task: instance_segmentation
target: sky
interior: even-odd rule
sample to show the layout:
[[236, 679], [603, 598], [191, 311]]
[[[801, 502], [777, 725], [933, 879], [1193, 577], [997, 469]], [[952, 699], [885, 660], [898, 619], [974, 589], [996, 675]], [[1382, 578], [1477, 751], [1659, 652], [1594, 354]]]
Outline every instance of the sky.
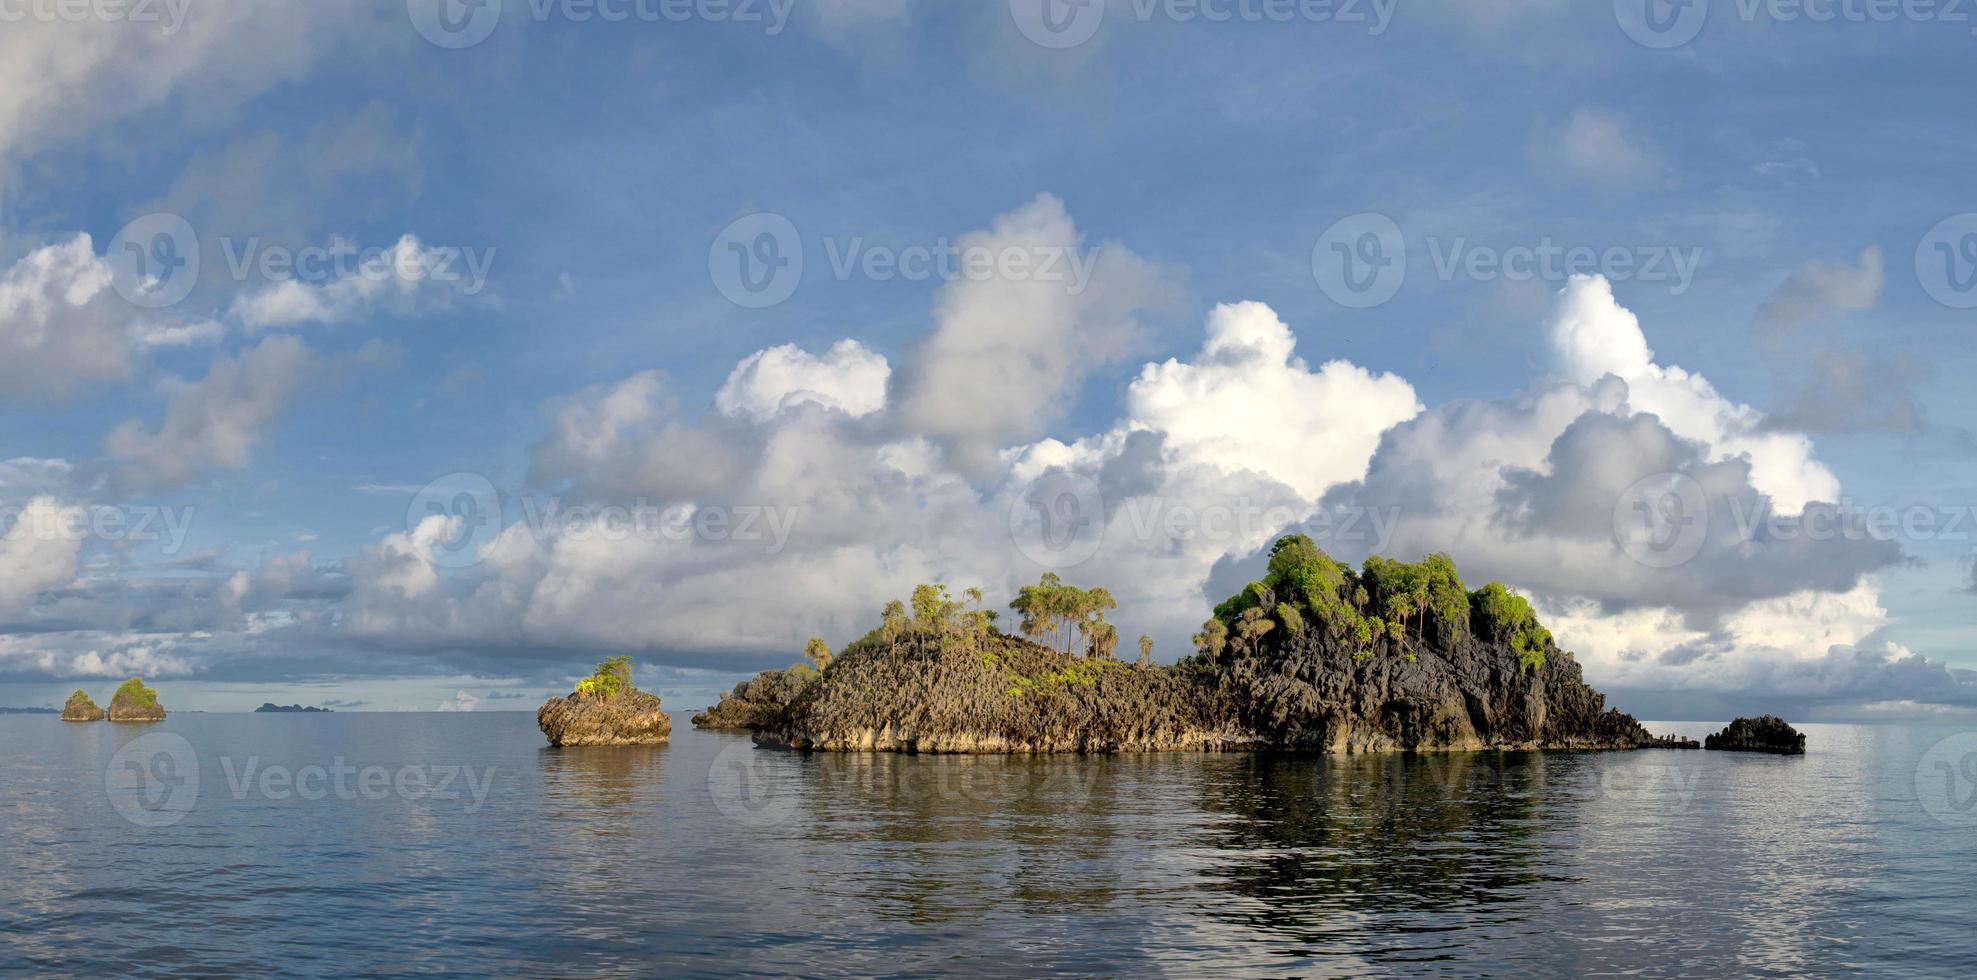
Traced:
[[1175, 660], [1216, 601], [1242, 587], [1278, 534], [1304, 532], [1341, 559], [1450, 553], [1472, 585], [1499, 579], [1521, 590], [1617, 707], [1671, 721], [1774, 709], [1808, 720], [1940, 719], [1976, 711], [1977, 445], [1968, 378], [1977, 368], [1977, 208], [1965, 92], [1977, 78], [1977, 23], [1962, 5], [1913, 2], [1240, 0], [702, 0], [413, 0], [352, 4], [0, 1], [0, 705], [48, 705], [140, 673], [180, 710], [245, 710], [270, 699], [366, 710], [527, 710], [618, 652], [673, 709], [696, 709], [751, 672], [793, 663], [812, 634], [840, 647], [923, 580], [983, 589], [995, 607], [1046, 571], [1115, 592], [1119, 630]]

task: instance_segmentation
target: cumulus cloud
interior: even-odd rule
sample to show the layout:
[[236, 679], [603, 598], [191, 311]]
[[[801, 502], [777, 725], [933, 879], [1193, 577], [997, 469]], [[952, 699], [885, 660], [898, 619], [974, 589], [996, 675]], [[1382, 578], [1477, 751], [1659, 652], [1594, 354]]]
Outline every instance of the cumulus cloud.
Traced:
[[951, 446], [963, 467], [985, 471], [995, 450], [1019, 440], [1036, 437], [1060, 414], [1089, 372], [1130, 352], [1141, 340], [1135, 312], [1167, 303], [1175, 288], [1164, 272], [1115, 242], [1089, 248], [1059, 199], [1045, 194], [1030, 204], [997, 218], [990, 229], [961, 236], [959, 250], [998, 262], [1021, 262], [1026, 271], [1019, 275], [963, 275], [942, 288], [936, 301], [935, 326], [913, 355], [903, 380], [898, 416], [905, 427]]
[[14, 616], [26, 610], [43, 591], [71, 584], [77, 576], [82, 537], [79, 531], [85, 516], [81, 508], [64, 505], [52, 497], [35, 497], [22, 506], [0, 510], [0, 616]]
[[659, 371], [645, 371], [611, 385], [594, 386], [547, 406], [550, 432], [531, 452], [531, 480], [542, 485], [570, 481], [580, 492], [627, 497], [650, 495], [663, 498], [697, 495], [727, 486], [743, 468], [751, 432], [738, 426], [723, 430], [716, 419], [714, 431], [682, 416]]
[[169, 399], [163, 420], [154, 431], [135, 419], [114, 428], [104, 442], [105, 453], [121, 463], [116, 479], [129, 486], [170, 487], [194, 481], [214, 469], [238, 469], [248, 464], [250, 452], [302, 383], [316, 369], [316, 360], [303, 342], [291, 336], [273, 336], [235, 356], [222, 356], [214, 362], [206, 377], [197, 382], [174, 381], [168, 385]]
[[[189, 4], [180, 2], [150, 5], [151, 19], [90, 17], [60, 24], [17, 24], [0, 34], [0, 166], [16, 164], [30, 155], [62, 146], [109, 124], [132, 119], [170, 117], [174, 123], [224, 117], [228, 110], [278, 84], [304, 76], [320, 50], [336, 47], [367, 19], [327, 7], [248, 4]], [[197, 112], [165, 112], [179, 105], [197, 106]]]
[[1722, 397], [1706, 378], [1677, 366], [1657, 364], [1636, 316], [1620, 305], [1604, 277], [1574, 276], [1562, 291], [1549, 324], [1555, 366], [1565, 379], [1587, 387], [1610, 375], [1626, 383], [1628, 402], [1634, 410], [1654, 414], [1679, 437], [1713, 447], [1718, 458], [1745, 456], [1750, 460], [1752, 485], [1782, 510], [1795, 513], [1812, 501], [1837, 501], [1840, 481], [1826, 466], [1814, 460], [1812, 441], [1801, 433], [1775, 431], [1758, 410]]
[[128, 373], [131, 309], [111, 291], [112, 270], [95, 254], [90, 237], [84, 233], [64, 243], [37, 248], [0, 275], [0, 392], [11, 398], [63, 396], [93, 384], [121, 380]]
[[717, 394], [715, 404], [723, 414], [756, 422], [767, 421], [787, 407], [803, 404], [814, 404], [842, 411], [855, 418], [870, 415], [884, 408], [890, 368], [885, 358], [855, 341], [847, 338], [838, 342], [822, 357], [812, 355], [791, 343], [752, 354], [737, 366]]

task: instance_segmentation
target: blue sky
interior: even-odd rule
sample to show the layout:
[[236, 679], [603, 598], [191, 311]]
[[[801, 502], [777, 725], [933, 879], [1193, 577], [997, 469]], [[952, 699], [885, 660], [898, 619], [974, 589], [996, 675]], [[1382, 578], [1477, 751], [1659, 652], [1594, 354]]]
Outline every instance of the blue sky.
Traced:
[[[1386, 505], [1441, 486], [1425, 475], [1382, 498], [1377, 479], [1441, 413], [1496, 407], [1573, 377], [1557, 328], [1572, 281], [1474, 273], [1522, 245], [1622, 254], [1596, 266], [1663, 368], [1707, 377], [1718, 422], [1670, 428], [1708, 466], [1763, 436], [1801, 436], [1832, 481], [1768, 479], [1761, 448], [1750, 487], [1768, 499], [1835, 484], [1850, 508], [1926, 509], [1941, 529], [1977, 500], [1969, 288], [1924, 263], [1939, 240], [1963, 263], [1973, 138], [1958, 108], [1977, 38], [1955, 8], [1881, 22], [1856, 3], [1824, 22], [1773, 8], [1714, 2], [1693, 41], [1656, 50], [1621, 29], [1628, 3], [1398, 3], [1388, 24], [1260, 15], [1292, 6], [1209, 4], [1230, 21], [1181, 20], [1186, 5], [1114, 2], [1099, 14], [1047, 0], [963, 4], [797, 0], [781, 30], [724, 16], [580, 21], [581, 5], [508, 2], [485, 41], [449, 50], [420, 34], [429, 0], [327, 9], [192, 2], [168, 22], [26, 17], [0, 39], [0, 269], [23, 300], [0, 308], [0, 504], [191, 514], [183, 542], [84, 539], [0, 559], [1, 703], [37, 704], [140, 670], [193, 707], [247, 707], [266, 699], [363, 701], [370, 707], [530, 704], [606, 651], [638, 654], [642, 681], [691, 708], [748, 671], [789, 662], [812, 631], [842, 644], [915, 574], [1004, 590], [1038, 570], [992, 531], [1038, 473], [1117, 473], [1130, 432], [1165, 432], [1161, 499], [1198, 508], [1233, 499]], [[1535, 593], [1578, 631], [1590, 680], [1656, 703], [1669, 692], [1851, 715], [1964, 711], [1975, 523], [1813, 554], [1834, 576], [1721, 551], [1740, 606], [1672, 599], [1666, 586], [1578, 590], [1481, 543], [1491, 515], [1400, 535]], [[526, 520], [521, 501], [797, 508], [797, 547], [742, 559], [728, 541], [677, 554], [540, 541], [534, 557], [433, 564], [406, 513], [422, 486], [456, 472], [482, 477], [506, 502], [499, 527]], [[1072, 225], [1077, 255], [1108, 254], [1090, 291], [1047, 297], [976, 283], [834, 271], [833, 258], [982, 239], [1029, 247]], [[1211, 549], [1158, 541], [1107, 547], [1075, 576], [1159, 578], [1120, 612], [1170, 657], [1256, 543], [1239, 534]], [[183, 217], [200, 242], [201, 271], [183, 300], [151, 311], [104, 288], [71, 304], [90, 269], [48, 267], [80, 234], [107, 269], [121, 228], [161, 212]], [[390, 249], [459, 249], [486, 262], [484, 283], [430, 276], [361, 295], [320, 274], [289, 294], [256, 270], [236, 278], [228, 257], [329, 245]], [[1213, 309], [1243, 300], [1266, 304], [1311, 370], [1340, 358], [1366, 377], [1269, 387], [1202, 346]], [[805, 261], [802, 280], [780, 304], [749, 309], [718, 289], [724, 229], [754, 213], [785, 218]], [[1405, 243], [1406, 276], [1386, 301], [1364, 308], [1326, 293], [1313, 266], [1329, 228], [1387, 218]], [[1181, 426], [1221, 411], [1277, 454], [1328, 453], [1326, 468], [1184, 444]], [[770, 401], [750, 423], [714, 405], [743, 359], [785, 344], [809, 359], [769, 358], [751, 397]], [[1052, 50], [1020, 29], [1039, 2], [1097, 25], [1087, 42]], [[1270, 323], [1254, 310], [1225, 322], [1242, 349], [1274, 350]], [[1548, 430], [1532, 456], [1494, 459], [1495, 469], [1545, 470], [1563, 434]], [[796, 471], [768, 465], [781, 441], [833, 450]], [[1692, 274], [1640, 281], [1627, 268], [1697, 256]], [[1413, 400], [1384, 415], [1370, 387], [1390, 374]], [[1603, 305], [1591, 334], [1603, 348], [1631, 337]], [[1024, 343], [1077, 351], [1066, 363], [1026, 363]], [[886, 366], [859, 358], [818, 360], [847, 337]], [[1156, 425], [1170, 387], [1186, 394], [1175, 426]], [[1324, 404], [1325, 412], [1280, 411], [1269, 391]], [[857, 389], [891, 392], [869, 412], [848, 404]], [[966, 387], [980, 376], [1013, 380], [1004, 395]], [[772, 592], [743, 602], [751, 574]]]

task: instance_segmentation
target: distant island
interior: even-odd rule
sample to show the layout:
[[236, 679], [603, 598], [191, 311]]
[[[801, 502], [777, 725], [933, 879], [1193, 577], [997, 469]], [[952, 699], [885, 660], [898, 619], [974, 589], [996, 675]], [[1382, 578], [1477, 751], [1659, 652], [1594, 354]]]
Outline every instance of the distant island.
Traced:
[[35, 715], [51, 715], [60, 713], [60, 709], [45, 707], [0, 707], [0, 715], [14, 715], [18, 714]]
[[1118, 629], [1105, 616], [1117, 604], [1105, 588], [1081, 589], [1052, 574], [1023, 589], [1009, 607], [1020, 617], [1016, 636], [1003, 631], [977, 588], [956, 599], [944, 585], [921, 585], [907, 603], [890, 602], [876, 628], [834, 656], [820, 638], [809, 642], [806, 664], [760, 674], [693, 719], [696, 727], [752, 730], [757, 744], [798, 750], [1011, 753], [1271, 750], [1353, 752], [1457, 750], [1699, 748], [1693, 741], [1655, 736], [1584, 683], [1581, 668], [1540, 623], [1527, 600], [1498, 582], [1469, 591], [1445, 554], [1412, 563], [1372, 557], [1359, 569], [1333, 559], [1302, 534], [1276, 541], [1264, 577], [1217, 606], [1194, 639], [1195, 652], [1169, 667], [1151, 663], [1152, 641], [1142, 635], [1136, 662], [1118, 660]]
[[278, 705], [268, 701], [255, 709], [253, 713], [333, 713], [332, 709], [297, 704], [285, 706]]

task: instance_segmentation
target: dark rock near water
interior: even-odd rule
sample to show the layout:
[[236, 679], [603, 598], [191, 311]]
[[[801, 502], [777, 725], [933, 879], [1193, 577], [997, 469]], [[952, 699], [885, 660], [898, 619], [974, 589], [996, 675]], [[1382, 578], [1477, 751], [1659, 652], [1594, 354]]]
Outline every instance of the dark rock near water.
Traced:
[[755, 730], [757, 744], [798, 749], [1013, 753], [1271, 749], [1336, 753], [1445, 750], [1616, 749], [1692, 747], [1686, 740], [1657, 738], [1585, 683], [1580, 666], [1537, 622], [1528, 602], [1497, 583], [1470, 593], [1444, 555], [1413, 564], [1371, 559], [1363, 573], [1331, 559], [1300, 535], [1272, 548], [1269, 575], [1220, 606], [1197, 638], [1198, 654], [1170, 667], [1127, 665], [1108, 656], [1118, 632], [1101, 618], [1110, 594], [1072, 589], [1051, 575], [1024, 595], [1043, 597], [1024, 611], [1024, 631], [1069, 649], [1067, 619], [1047, 602], [1071, 602], [1070, 623], [1093, 641], [1081, 656], [999, 632], [981, 613], [957, 609], [937, 586], [916, 591], [911, 618], [896, 605], [881, 628], [847, 646], [816, 679], [803, 684], [773, 722], [779, 687], [756, 693], [759, 676], [716, 709]]
[[815, 670], [805, 665], [799, 668], [765, 671], [739, 684], [730, 692], [723, 693], [719, 703], [692, 717], [691, 722], [696, 728], [718, 730], [761, 730], [775, 727], [781, 723], [790, 706], [805, 684], [818, 676]]
[[660, 697], [633, 689], [616, 695], [582, 692], [548, 700], [538, 711], [538, 724], [552, 746], [632, 745], [665, 743], [670, 739], [671, 720], [663, 710]]
[[1739, 717], [1720, 732], [1706, 737], [1705, 746], [1709, 750], [1759, 752], [1781, 754], [1804, 754], [1806, 737], [1783, 720], [1773, 715], [1765, 715], [1755, 719]]
[[83, 722], [93, 722], [105, 720], [106, 713], [83, 691], [77, 690], [66, 700], [60, 715], [62, 721]]
[[331, 709], [296, 704], [287, 706], [281, 706], [268, 702], [255, 709], [255, 713], [332, 713]]
[[143, 722], [163, 720], [166, 715], [155, 690], [145, 686], [140, 678], [133, 677], [118, 688], [113, 697], [107, 713], [108, 720], [115, 722]]

